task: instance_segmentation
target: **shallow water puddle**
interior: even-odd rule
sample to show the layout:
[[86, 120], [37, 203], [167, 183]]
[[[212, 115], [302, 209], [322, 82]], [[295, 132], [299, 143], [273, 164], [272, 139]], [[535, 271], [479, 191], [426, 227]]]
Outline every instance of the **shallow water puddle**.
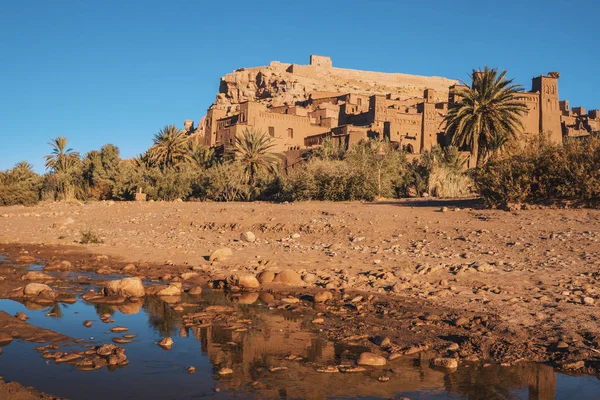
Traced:
[[[513, 367], [488, 366], [462, 366], [454, 372], [445, 372], [431, 368], [425, 356], [394, 360], [382, 369], [371, 369], [361, 373], [320, 373], [315, 370], [317, 366], [349, 364], [363, 348], [331, 342], [318, 337], [313, 333], [309, 317], [300, 316], [284, 310], [271, 310], [259, 301], [251, 305], [235, 303], [222, 292], [207, 292], [202, 295], [203, 304], [234, 306], [244, 323], [227, 326], [214, 323], [203, 327], [186, 328], [178, 314], [163, 300], [149, 297], [143, 302], [114, 306], [90, 304], [81, 300], [74, 304], [61, 304], [57, 307], [35, 307], [8, 300], [0, 300], [0, 309], [10, 314], [25, 312], [29, 317], [29, 323], [98, 345], [112, 342], [112, 338], [125, 333], [112, 333], [109, 329], [116, 326], [126, 326], [136, 336], [131, 343], [123, 344], [130, 364], [111, 370], [81, 371], [69, 364], [55, 364], [53, 360], [46, 360], [34, 348], [40, 345], [16, 340], [4, 348], [0, 360], [0, 375], [46, 392], [72, 399], [149, 399], [240, 398], [283, 398], [288, 399], [363, 398], [458, 399], [596, 399], [600, 397], [600, 382], [594, 376], [574, 377], [554, 372], [549, 366], [523, 363]], [[166, 336], [172, 336], [174, 343], [171, 350], [165, 350], [154, 343]], [[215, 373], [222, 367], [233, 369], [232, 375], [220, 376]], [[114, 322], [104, 324], [99, 317], [109, 312]], [[62, 345], [60, 350], [68, 350], [81, 344]], [[191, 375], [185, 368], [193, 364], [197, 371]], [[291, 355], [301, 357], [302, 361], [285, 359]], [[92, 320], [90, 329], [83, 326], [84, 320]], [[378, 381], [382, 376], [390, 379], [385, 382]]]

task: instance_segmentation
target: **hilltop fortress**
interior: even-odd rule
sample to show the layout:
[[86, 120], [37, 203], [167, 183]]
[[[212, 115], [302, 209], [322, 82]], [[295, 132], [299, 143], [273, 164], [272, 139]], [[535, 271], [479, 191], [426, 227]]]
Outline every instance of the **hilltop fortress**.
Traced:
[[[236, 136], [248, 128], [259, 129], [274, 138], [275, 151], [286, 154], [288, 166], [306, 150], [319, 145], [327, 138], [346, 146], [367, 138], [387, 140], [409, 153], [418, 154], [438, 144], [446, 145], [450, 142], [445, 132], [444, 118], [450, 105], [456, 100], [454, 93], [460, 82], [445, 78], [352, 70], [333, 67], [330, 57], [311, 55], [309, 65], [286, 64], [275, 61], [264, 67], [242, 68], [221, 78], [220, 92], [196, 128], [193, 121], [185, 121], [185, 129], [207, 146], [218, 147], [233, 144]], [[600, 110], [587, 111], [581, 107], [569, 108], [569, 101], [559, 101], [558, 90], [559, 73], [553, 72], [533, 78], [531, 91], [522, 93], [520, 97], [528, 106], [528, 111], [523, 117], [524, 133], [547, 133], [554, 142], [562, 142], [563, 136], [583, 136], [600, 130]]]

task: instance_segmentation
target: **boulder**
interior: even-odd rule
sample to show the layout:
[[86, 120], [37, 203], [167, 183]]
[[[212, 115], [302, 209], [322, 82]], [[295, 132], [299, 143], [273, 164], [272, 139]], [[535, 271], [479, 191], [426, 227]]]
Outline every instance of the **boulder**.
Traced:
[[105, 284], [104, 291], [104, 295], [119, 295], [127, 297], [141, 297], [145, 295], [145, 289], [140, 278], [136, 277], [131, 277], [118, 280], [110, 281]]
[[458, 367], [458, 362], [457, 360], [453, 358], [439, 357], [440, 358], [435, 358], [430, 361], [431, 365], [432, 365], [439, 368], [454, 369]]
[[199, 286], [194, 286], [196, 287], [192, 287], [187, 293], [194, 296], [201, 295], [202, 292], [202, 288]]
[[245, 275], [241, 275], [236, 277], [235, 280], [237, 284], [236, 286], [237, 286], [241, 289], [256, 289], [260, 287], [260, 284], [258, 280], [254, 275], [246, 274]]
[[256, 238], [255, 234], [251, 232], [244, 232], [240, 235], [240, 239], [245, 242], [251, 243], [255, 242]]
[[368, 352], [364, 352], [362, 353], [361, 353], [357, 361], [358, 366], [359, 365], [372, 366], [381, 366], [386, 365], [386, 359], [382, 356], [372, 353]]
[[54, 278], [50, 275], [46, 274], [42, 272], [34, 271], [30, 271], [21, 277], [21, 280], [32, 280], [47, 281], [54, 280]]
[[23, 295], [27, 296], [28, 297], [33, 297], [37, 296], [41, 293], [46, 291], [50, 293], [54, 291], [47, 285], [38, 283], [29, 283], [24, 287], [23, 291]]
[[302, 280], [306, 283], [308, 284], [312, 284], [316, 282], [317, 281], [317, 277], [315, 274], [309, 273], [307, 273], [302, 276]]
[[332, 293], [329, 291], [321, 291], [316, 293], [315, 293], [313, 297], [315, 302], [318, 303], [323, 303], [327, 301], [332, 299], [333, 297]]
[[64, 260], [65, 261], [58, 262], [45, 266], [44, 269], [46, 271], [58, 271], [69, 270], [73, 267], [72, 266], [71, 262]]
[[173, 283], [167, 286], [162, 286], [155, 294], [159, 296], [180, 296], [182, 291], [181, 284], [177, 283]]
[[169, 337], [166, 337], [159, 341], [155, 343], [157, 344], [163, 348], [169, 350], [171, 349], [173, 344], [173, 340]]
[[32, 264], [36, 262], [36, 260], [34, 257], [27, 255], [22, 255], [17, 258], [16, 261], [19, 264]]
[[214, 261], [223, 261], [227, 258], [231, 256], [232, 256], [233, 252], [230, 248], [219, 248], [211, 253], [209, 257], [209, 261], [213, 262]]
[[199, 276], [199, 273], [197, 272], [186, 272], [181, 274], [181, 279], [185, 281], [186, 280], [192, 279]]
[[275, 276], [272, 282], [280, 283], [288, 285], [300, 285], [304, 284], [299, 274], [292, 270], [288, 269], [284, 269]]
[[260, 273], [257, 278], [260, 283], [269, 283], [273, 281], [275, 277], [275, 273], [273, 271], [267, 270]]
[[130, 273], [135, 272], [137, 268], [136, 267], [135, 265], [130, 263], [130, 264], [125, 265], [122, 269], [122, 272], [125, 273]]

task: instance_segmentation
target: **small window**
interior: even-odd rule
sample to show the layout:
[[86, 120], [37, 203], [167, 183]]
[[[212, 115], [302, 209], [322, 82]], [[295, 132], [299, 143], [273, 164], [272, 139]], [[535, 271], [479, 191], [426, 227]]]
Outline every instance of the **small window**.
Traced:
[[288, 138], [293, 139], [293, 130], [292, 128], [288, 128], [287, 130]]
[[273, 137], [275, 136], [275, 128], [273, 127], [268, 127], [268, 131], [270, 136]]
[[362, 99], [360, 98], [358, 98], [357, 101], [358, 106], [361, 106], [362, 104]]

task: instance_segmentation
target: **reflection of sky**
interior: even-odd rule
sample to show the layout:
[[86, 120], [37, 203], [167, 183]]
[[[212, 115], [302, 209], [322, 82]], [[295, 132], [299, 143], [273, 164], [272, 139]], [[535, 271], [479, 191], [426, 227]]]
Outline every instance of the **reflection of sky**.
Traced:
[[[0, 300], [0, 309], [12, 315], [20, 311], [28, 314], [30, 324], [63, 333], [76, 339], [83, 339], [87, 342], [110, 343], [113, 337], [123, 335], [111, 333], [108, 328], [119, 325], [129, 327], [129, 332], [138, 335], [132, 343], [124, 345], [130, 364], [112, 372], [105, 368], [98, 371], [78, 371], [72, 366], [43, 359], [34, 349], [41, 344], [16, 340], [4, 348], [4, 354], [0, 356], [0, 375], [28, 386], [33, 386], [43, 391], [75, 400], [80, 399], [186, 399], [200, 397], [229, 398], [234, 395], [239, 398], [253, 398], [255, 392], [233, 392], [225, 390], [219, 393], [213, 392], [216, 385], [226, 389], [228, 380], [251, 379], [238, 375], [219, 383], [213, 379], [213, 368], [206, 353], [192, 333], [187, 337], [180, 337], [171, 320], [161, 324], [161, 301], [147, 299], [146, 305], [136, 314], [125, 314], [117, 310], [112, 312], [115, 322], [107, 324], [100, 321], [98, 313], [104, 314], [106, 307], [97, 308], [82, 301], [72, 305], [61, 304], [62, 318], [52, 318], [44, 316], [52, 307], [29, 311], [23, 304], [9, 300]], [[293, 386], [323, 384], [323, 393], [338, 394], [349, 390], [338, 387], [350, 379], [352, 386], [365, 384], [361, 392], [382, 394], [390, 390], [389, 396], [439, 400], [482, 399], [477, 387], [486, 387], [485, 393], [504, 393], [501, 399], [546, 400], [551, 399], [532, 397], [525, 383], [511, 382], [511, 374], [518, 374], [519, 369], [501, 368], [487, 371], [487, 375], [472, 370], [460, 381], [460, 370], [450, 378], [453, 382], [453, 392], [449, 393], [443, 388], [444, 374], [437, 385], [425, 381], [409, 387], [422, 387], [420, 391], [393, 393], [393, 388], [399, 389], [398, 381], [413, 376], [426, 380], [432, 376], [427, 365], [420, 366], [395, 362], [390, 364], [390, 368], [402, 367], [420, 371], [402, 371], [387, 383], [379, 383], [371, 372], [356, 375], [340, 374], [315, 374], [311, 366], [299, 371], [309, 372], [279, 379], [277, 375], [267, 375], [264, 381], [267, 386], [274, 384], [284, 390]], [[556, 399], [585, 399], [597, 399], [600, 392], [600, 381], [593, 377], [572, 377], [557, 373]], [[257, 337], [263, 339], [269, 329], [278, 329], [279, 325], [268, 328], [262, 324], [279, 319], [258, 317], [271, 314], [265, 307], [242, 306], [244, 317], [254, 318], [256, 331], [245, 338]], [[153, 343], [161, 338], [158, 328], [149, 321], [171, 327], [174, 343], [172, 350], [166, 351]], [[222, 294], [207, 293], [204, 298], [211, 304], [228, 302]], [[242, 362], [238, 355], [225, 351], [217, 357], [228, 357], [229, 361]], [[500, 381], [516, 389], [495, 390], [489, 387]], [[357, 395], [353, 388], [345, 397], [329, 397], [367, 399], [376, 397], [352, 397]], [[197, 373], [186, 374], [185, 366], [195, 365]], [[298, 342], [298, 354], [307, 349], [308, 343]], [[94, 321], [90, 329], [82, 325], [84, 320]], [[494, 382], [481, 382], [483, 376], [494, 378]], [[243, 388], [250, 388], [250, 381], [241, 384]], [[345, 346], [337, 345], [337, 351], [343, 352]], [[521, 375], [518, 380], [525, 382], [525, 378]], [[215, 338], [213, 346], [220, 346]], [[369, 385], [377, 388], [373, 393]], [[154, 309], [152, 317], [147, 313]]]

